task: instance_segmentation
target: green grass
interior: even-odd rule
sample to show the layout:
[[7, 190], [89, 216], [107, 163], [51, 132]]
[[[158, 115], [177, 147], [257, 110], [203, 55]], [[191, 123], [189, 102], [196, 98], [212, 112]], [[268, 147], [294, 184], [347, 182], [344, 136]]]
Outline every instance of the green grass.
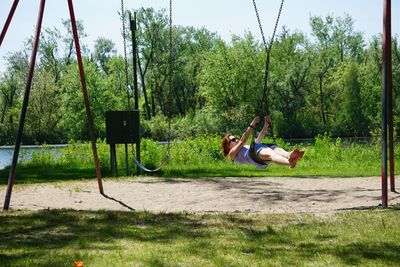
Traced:
[[59, 210], [33, 212], [21, 211], [0, 213], [0, 266], [73, 266], [73, 261], [83, 261], [84, 266], [346, 266], [398, 266], [400, 262], [400, 235], [398, 235], [398, 223], [400, 219], [399, 207], [391, 210], [379, 210], [345, 212], [319, 217], [307, 214], [262, 215], [258, 214], [200, 214], [182, 213], [154, 214], [146, 212], [84, 211]]
[[[220, 137], [201, 137], [172, 144], [170, 160], [166, 166], [159, 172], [149, 174], [167, 178], [171, 177], [192, 178], [215, 177], [235, 177], [292, 176], [300, 177], [311, 176], [330, 176], [341, 177], [364, 176], [379, 176], [381, 172], [381, 158], [380, 145], [376, 143], [367, 144], [345, 143], [339, 139], [333, 140], [326, 135], [317, 137], [314, 142], [306, 144], [292, 144], [277, 140], [278, 144], [288, 150], [298, 147], [306, 151], [305, 157], [300, 161], [295, 169], [279, 166], [272, 164], [265, 170], [259, 170], [252, 166], [238, 165], [222, 157], [219, 145]], [[45, 150], [35, 155], [32, 159], [17, 166], [16, 183], [31, 183], [50, 182], [64, 180], [72, 180], [95, 177], [93, 158], [90, 144], [71, 143], [68, 147], [63, 149], [61, 155], [57, 157]], [[154, 141], [143, 139], [142, 144], [142, 163], [149, 168], [153, 168], [159, 165], [165, 154], [166, 146], [159, 145]], [[109, 164], [109, 147], [105, 142], [99, 141], [97, 147], [103, 176], [112, 176]], [[124, 146], [117, 146], [118, 175], [126, 176]], [[0, 184], [5, 184], [8, 178], [9, 168], [0, 171]], [[395, 146], [395, 167], [400, 165], [400, 146]], [[131, 160], [129, 168], [132, 174], [136, 174], [135, 164]], [[395, 174], [400, 174], [398, 167]]]
[[[0, 213], [0, 266], [73, 266], [74, 261], [83, 261], [84, 266], [398, 266], [400, 262], [400, 237], [397, 226], [400, 219], [400, 205], [391, 209], [345, 212], [321, 216], [309, 214], [229, 214], [155, 213], [144, 212], [48, 210], [38, 211], [13, 211]], [[247, 177], [270, 176], [367, 176], [380, 174], [380, 146], [376, 144], [366, 144], [342, 143], [341, 139], [332, 140], [327, 136], [317, 138], [313, 144], [296, 145], [306, 150], [306, 155], [295, 170], [274, 165], [265, 170], [258, 170], [253, 167], [237, 165], [222, 158], [219, 149], [219, 137], [204, 137], [173, 144], [169, 164], [155, 175], [166, 177], [186, 177], [190, 178], [243, 176]], [[95, 177], [90, 145], [73, 143], [57, 158], [44, 151], [23, 164], [18, 164], [16, 183], [36, 183], [75, 180]], [[166, 148], [146, 139], [142, 144], [142, 162], [150, 167], [158, 165], [165, 153]], [[103, 142], [98, 142], [98, 151], [104, 176], [110, 176], [108, 146]], [[122, 145], [118, 150], [119, 174], [124, 175], [124, 149]], [[0, 170], [0, 183], [5, 184], [9, 169]], [[289, 150], [296, 146], [278, 140], [278, 144]], [[400, 158], [396, 156], [395, 165], [400, 164]], [[395, 155], [399, 155], [398, 146]], [[130, 168], [135, 171], [132, 162]]]

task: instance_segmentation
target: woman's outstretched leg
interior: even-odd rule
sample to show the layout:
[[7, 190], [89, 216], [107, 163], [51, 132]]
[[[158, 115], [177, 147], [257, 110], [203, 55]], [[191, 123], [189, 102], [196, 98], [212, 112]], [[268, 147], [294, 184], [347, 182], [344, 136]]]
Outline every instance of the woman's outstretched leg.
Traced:
[[271, 161], [277, 164], [281, 165], [290, 166], [290, 164], [289, 159], [277, 153], [272, 149], [268, 147], [264, 148], [258, 154], [261, 159], [267, 161]]
[[289, 152], [280, 147], [275, 147], [274, 149], [273, 147], [274, 152], [275, 152], [280, 155], [288, 159], [289, 159], [290, 156], [292, 152]]

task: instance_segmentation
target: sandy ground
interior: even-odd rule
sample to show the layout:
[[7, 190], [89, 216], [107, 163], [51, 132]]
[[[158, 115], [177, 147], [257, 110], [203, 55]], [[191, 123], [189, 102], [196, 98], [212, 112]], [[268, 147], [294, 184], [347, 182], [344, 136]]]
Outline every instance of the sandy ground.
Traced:
[[[73, 182], [52, 184], [20, 185], [14, 186], [10, 208], [14, 210], [25, 209], [32, 210], [47, 209], [112, 210], [164, 212], [244, 212], [267, 213], [298, 213], [302, 212], [319, 213], [330, 213], [339, 211], [352, 210], [372, 209], [378, 207], [381, 202], [381, 184], [380, 177], [347, 178], [294, 178], [277, 177], [273, 178], [257, 178], [191, 179], [171, 179], [165, 180], [157, 178], [138, 178], [130, 180], [115, 180], [108, 179], [103, 182], [105, 196], [99, 194], [97, 182]], [[389, 205], [400, 204], [400, 193], [389, 192]], [[6, 186], [0, 186], [0, 200], [4, 202]]]

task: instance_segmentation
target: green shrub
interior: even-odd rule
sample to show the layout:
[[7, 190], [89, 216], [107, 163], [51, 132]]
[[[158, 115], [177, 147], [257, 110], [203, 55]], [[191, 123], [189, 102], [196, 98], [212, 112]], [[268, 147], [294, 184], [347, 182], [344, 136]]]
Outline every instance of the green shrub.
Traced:
[[[221, 152], [220, 143], [221, 137], [217, 135], [207, 135], [173, 141], [170, 145], [169, 162], [157, 175], [180, 177], [238, 176], [363, 176], [380, 175], [381, 165], [381, 155], [380, 148], [374, 144], [370, 144], [350, 142], [344, 142], [341, 138], [332, 139], [329, 134], [316, 136], [314, 143], [304, 145], [300, 144], [295, 145], [288, 143], [281, 139], [274, 140], [278, 145], [289, 151], [297, 147], [306, 151], [304, 159], [300, 161], [295, 170], [273, 164], [265, 170], [260, 170], [251, 166], [234, 164], [229, 160], [224, 159]], [[93, 154], [90, 143], [71, 142], [68, 146], [61, 149], [60, 154], [51, 153], [45, 147], [26, 162], [21, 164], [31, 168], [37, 165], [60, 166], [66, 169], [70, 168], [81, 169], [94, 169]], [[165, 157], [168, 146], [152, 139], [142, 138], [141, 143], [141, 163], [151, 169], [159, 166]], [[109, 145], [101, 140], [97, 140], [97, 151], [102, 169], [109, 173], [110, 159]], [[116, 149], [119, 174], [125, 174], [125, 145], [117, 145]], [[136, 148], [132, 145], [128, 145], [129, 166], [131, 173], [135, 173], [135, 165], [131, 158]], [[399, 155], [400, 147], [395, 146], [395, 155]], [[400, 156], [395, 156], [395, 165], [399, 164]], [[269, 143], [272, 140], [264, 140]]]

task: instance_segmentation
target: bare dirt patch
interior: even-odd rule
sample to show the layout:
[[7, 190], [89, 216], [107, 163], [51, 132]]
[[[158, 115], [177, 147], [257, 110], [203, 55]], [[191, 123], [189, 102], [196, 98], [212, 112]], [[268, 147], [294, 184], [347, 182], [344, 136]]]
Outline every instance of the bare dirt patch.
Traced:
[[[142, 178], [130, 179], [108, 179], [103, 182], [105, 196], [99, 194], [96, 181], [86, 181], [51, 184], [15, 185], [12, 196], [10, 208], [14, 210], [23, 209], [33, 210], [50, 209], [103, 210], [114, 210], [164, 212], [244, 212], [267, 213], [298, 213], [302, 212], [319, 213], [328, 213], [346, 210], [354, 210], [371, 209], [379, 206], [381, 202], [381, 182], [379, 177], [327, 178], [297, 178], [275, 177], [273, 178], [235, 178], [181, 179]], [[389, 205], [400, 204], [400, 194], [389, 192]], [[0, 186], [0, 200], [5, 199], [6, 186]]]

